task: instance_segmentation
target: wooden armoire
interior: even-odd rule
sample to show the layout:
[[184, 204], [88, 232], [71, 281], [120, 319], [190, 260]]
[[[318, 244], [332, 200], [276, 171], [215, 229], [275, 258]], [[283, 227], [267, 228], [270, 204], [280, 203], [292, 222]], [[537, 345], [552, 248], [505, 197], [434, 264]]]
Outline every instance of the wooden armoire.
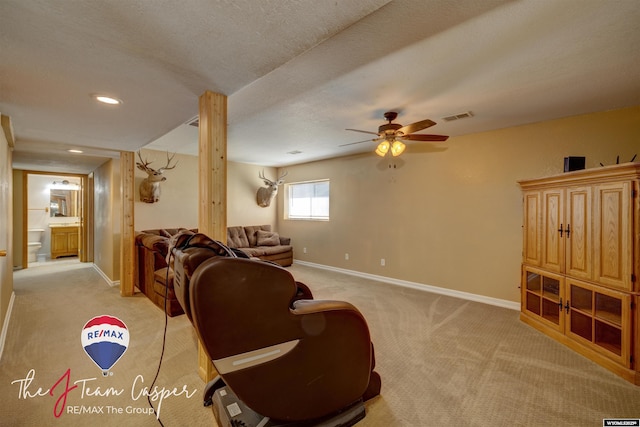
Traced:
[[543, 178], [519, 181], [523, 194], [523, 246], [521, 292], [521, 320], [633, 383], [640, 386], [640, 318], [638, 311], [640, 300], [640, 190], [640, 162], [636, 162], [570, 172]]

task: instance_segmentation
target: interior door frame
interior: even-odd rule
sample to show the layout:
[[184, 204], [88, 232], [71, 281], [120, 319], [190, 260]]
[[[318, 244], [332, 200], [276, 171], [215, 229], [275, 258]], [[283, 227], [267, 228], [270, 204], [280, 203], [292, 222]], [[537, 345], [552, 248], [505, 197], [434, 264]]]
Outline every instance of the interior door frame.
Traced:
[[28, 268], [28, 175], [42, 175], [59, 176], [79, 178], [81, 183], [80, 193], [81, 199], [79, 206], [81, 207], [79, 244], [79, 258], [80, 262], [89, 262], [93, 261], [93, 251], [86, 250], [93, 247], [93, 233], [89, 232], [92, 228], [92, 218], [93, 198], [88, 195], [92, 194], [93, 188], [89, 188], [93, 182], [87, 174], [67, 173], [59, 172], [23, 170], [22, 207], [23, 226], [22, 229], [22, 268]]

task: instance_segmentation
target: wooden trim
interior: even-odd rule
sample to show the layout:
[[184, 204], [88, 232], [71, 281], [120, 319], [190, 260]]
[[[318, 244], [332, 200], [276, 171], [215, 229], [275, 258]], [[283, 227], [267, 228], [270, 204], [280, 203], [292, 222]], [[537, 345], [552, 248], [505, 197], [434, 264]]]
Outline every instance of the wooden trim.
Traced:
[[81, 245], [80, 262], [93, 262], [93, 181], [92, 174], [90, 174], [81, 178], [82, 200], [82, 213], [81, 226], [82, 228], [80, 237], [81, 241]]
[[24, 269], [28, 268], [28, 176], [29, 172], [23, 170], [22, 185], [23, 183], [22, 192], [22, 255], [22, 268]]
[[15, 137], [13, 128], [10, 116], [4, 115], [0, 115], [0, 120], [1, 126], [5, 135], [9, 148], [12, 149], [15, 147]]
[[121, 223], [120, 256], [120, 294], [123, 296], [132, 296], [135, 292], [134, 288], [135, 278], [135, 261], [136, 257], [135, 248], [134, 215], [135, 189], [135, 171], [134, 167], [135, 161], [133, 152], [121, 152], [120, 159], [120, 170], [122, 190], [121, 211], [122, 218]]
[[635, 325], [633, 326], [634, 336], [634, 342], [635, 348], [633, 354], [634, 359], [632, 365], [636, 371], [635, 384], [640, 386], [640, 317], [639, 313], [640, 295], [634, 295], [631, 300], [634, 301], [634, 306], [632, 310], [635, 316]]
[[[632, 251], [636, 255], [633, 261], [632, 272], [635, 277], [635, 283], [630, 284], [633, 292], [640, 292], [640, 181], [633, 181], [631, 185], [634, 196], [631, 202], [633, 214], [632, 215], [633, 224], [635, 228], [632, 232], [634, 234], [632, 238]], [[639, 320], [638, 331], [638, 350], [640, 351], [640, 322]], [[636, 316], [640, 317], [637, 313], [639, 313], [636, 311]], [[640, 358], [640, 353], [635, 353], [639, 356]], [[636, 310], [639, 310], [637, 306], [636, 305]]]
[[588, 184], [597, 181], [598, 183], [613, 182], [617, 182], [628, 179], [638, 179], [640, 176], [640, 162], [631, 162], [622, 164], [582, 170], [541, 178], [523, 180], [517, 181], [522, 189], [563, 186]]
[[81, 179], [81, 188], [80, 193], [82, 199], [80, 203], [82, 208], [80, 234], [79, 238], [82, 246], [79, 251], [78, 255], [81, 262], [93, 261], [93, 249], [91, 245], [90, 257], [83, 256], [84, 248], [87, 248], [93, 241], [89, 239], [93, 234], [89, 227], [92, 227], [92, 222], [87, 222], [85, 213], [90, 212], [93, 207], [93, 194], [83, 190], [89, 176], [75, 173], [70, 173], [46, 171], [39, 171], [23, 170], [23, 186], [22, 190], [23, 198], [22, 209], [23, 223], [22, 234], [23, 238], [22, 257], [22, 264], [23, 268], [28, 268], [28, 175], [43, 175], [72, 177]]

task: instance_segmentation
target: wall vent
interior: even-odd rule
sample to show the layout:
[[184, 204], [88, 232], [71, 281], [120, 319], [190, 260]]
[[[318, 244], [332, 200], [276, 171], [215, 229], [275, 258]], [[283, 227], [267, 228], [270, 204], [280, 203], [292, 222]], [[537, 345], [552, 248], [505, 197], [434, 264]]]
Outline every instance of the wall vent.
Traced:
[[469, 111], [453, 115], [448, 116], [441, 118], [446, 122], [454, 121], [456, 120], [473, 117], [473, 114]]
[[197, 116], [186, 123], [188, 124], [188, 125], [196, 127], [199, 127], [199, 116]]

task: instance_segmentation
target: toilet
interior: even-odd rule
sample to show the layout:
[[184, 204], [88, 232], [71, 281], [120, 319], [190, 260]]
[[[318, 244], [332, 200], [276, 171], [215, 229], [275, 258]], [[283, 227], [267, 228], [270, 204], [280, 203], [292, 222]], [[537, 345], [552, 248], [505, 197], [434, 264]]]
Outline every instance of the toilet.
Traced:
[[28, 262], [35, 262], [37, 259], [37, 255], [39, 251], [42, 246], [42, 238], [44, 234], [45, 230], [43, 229], [37, 229], [28, 229]]

